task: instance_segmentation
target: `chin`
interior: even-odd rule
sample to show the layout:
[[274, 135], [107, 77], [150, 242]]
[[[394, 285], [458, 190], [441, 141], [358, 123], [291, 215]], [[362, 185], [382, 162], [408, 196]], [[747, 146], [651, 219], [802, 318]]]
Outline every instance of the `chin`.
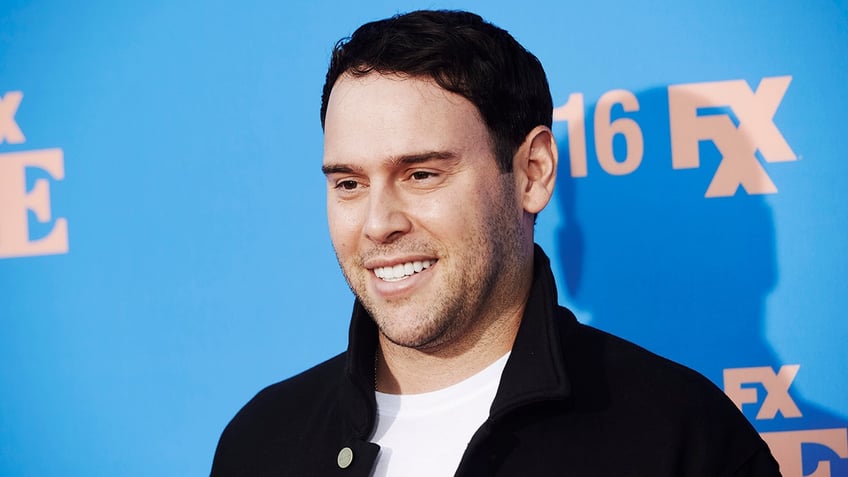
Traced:
[[408, 348], [420, 350], [428, 350], [440, 347], [446, 340], [448, 334], [446, 330], [447, 326], [437, 327], [432, 323], [428, 323], [429, 326], [425, 329], [420, 326], [410, 323], [408, 327], [388, 326], [383, 325], [378, 321], [377, 323], [381, 333], [387, 340], [396, 345]]

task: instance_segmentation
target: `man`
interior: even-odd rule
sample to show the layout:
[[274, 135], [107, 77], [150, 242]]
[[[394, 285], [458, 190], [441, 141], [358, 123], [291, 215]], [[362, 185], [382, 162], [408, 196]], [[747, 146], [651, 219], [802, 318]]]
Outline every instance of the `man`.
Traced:
[[324, 88], [321, 113], [325, 134], [323, 169], [327, 179], [330, 234], [342, 270], [355, 296], [348, 351], [299, 375], [263, 390], [239, 412], [223, 433], [213, 463], [212, 475], [489, 476], [569, 475], [578, 476], [772, 476], [780, 473], [765, 444], [728, 399], [701, 375], [578, 322], [570, 312], [557, 306], [555, 287], [547, 257], [533, 242], [534, 219], [552, 197], [558, 153], [551, 129], [552, 101], [542, 65], [506, 32], [467, 12], [419, 11], [367, 24], [335, 48]]

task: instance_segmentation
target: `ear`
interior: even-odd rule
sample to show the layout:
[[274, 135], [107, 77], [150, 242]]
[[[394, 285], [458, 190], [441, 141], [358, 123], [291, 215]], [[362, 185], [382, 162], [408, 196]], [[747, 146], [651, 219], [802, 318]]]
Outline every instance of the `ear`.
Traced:
[[555, 182], [558, 160], [558, 152], [556, 142], [551, 130], [545, 126], [535, 126], [528, 134], [516, 153], [513, 166], [518, 188], [519, 196], [524, 210], [531, 214], [538, 214], [548, 203], [552, 196]]

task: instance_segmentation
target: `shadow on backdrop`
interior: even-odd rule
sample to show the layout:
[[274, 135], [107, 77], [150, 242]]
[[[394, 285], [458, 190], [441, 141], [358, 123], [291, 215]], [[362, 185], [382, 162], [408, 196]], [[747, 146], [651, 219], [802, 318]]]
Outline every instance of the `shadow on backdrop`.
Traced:
[[[556, 196], [562, 216], [556, 240], [567, 291], [573, 304], [590, 313], [592, 325], [634, 342], [654, 352], [698, 370], [723, 389], [723, 370], [732, 368], [769, 367], [776, 372], [782, 364], [765, 337], [765, 299], [780, 280], [775, 250], [776, 234], [771, 209], [762, 195], [749, 195], [741, 187], [733, 197], [709, 198], [703, 197], [723, 156], [712, 142], [699, 142], [700, 168], [673, 170], [667, 88], [656, 88], [637, 94], [639, 111], [627, 113], [613, 107], [612, 118], [632, 117], [642, 130], [645, 151], [640, 165], [628, 175], [611, 175], [600, 167], [594, 142], [595, 104], [586, 113], [587, 177], [571, 178], [568, 136], [559, 138], [561, 155]], [[768, 389], [754, 384], [759, 402], [743, 405], [743, 412], [760, 432], [846, 428], [848, 421], [803, 398], [790, 386], [789, 393], [802, 417], [786, 417], [780, 411], [772, 419], [756, 419]], [[801, 447], [804, 476], [813, 473], [821, 461], [830, 461], [830, 475], [848, 477], [848, 459], [840, 458], [830, 446], [806, 443]], [[613, 138], [614, 157], [621, 161], [626, 157], [627, 140], [620, 134]], [[728, 115], [739, 125], [730, 109], [711, 113]]]

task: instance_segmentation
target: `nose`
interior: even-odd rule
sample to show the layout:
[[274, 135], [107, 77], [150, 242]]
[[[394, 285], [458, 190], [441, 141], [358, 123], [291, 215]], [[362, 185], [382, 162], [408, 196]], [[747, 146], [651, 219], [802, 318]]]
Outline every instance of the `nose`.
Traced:
[[409, 217], [406, 203], [391, 186], [379, 187], [371, 186], [367, 215], [363, 229], [365, 236], [372, 241], [379, 244], [392, 243], [410, 231], [412, 224]]

